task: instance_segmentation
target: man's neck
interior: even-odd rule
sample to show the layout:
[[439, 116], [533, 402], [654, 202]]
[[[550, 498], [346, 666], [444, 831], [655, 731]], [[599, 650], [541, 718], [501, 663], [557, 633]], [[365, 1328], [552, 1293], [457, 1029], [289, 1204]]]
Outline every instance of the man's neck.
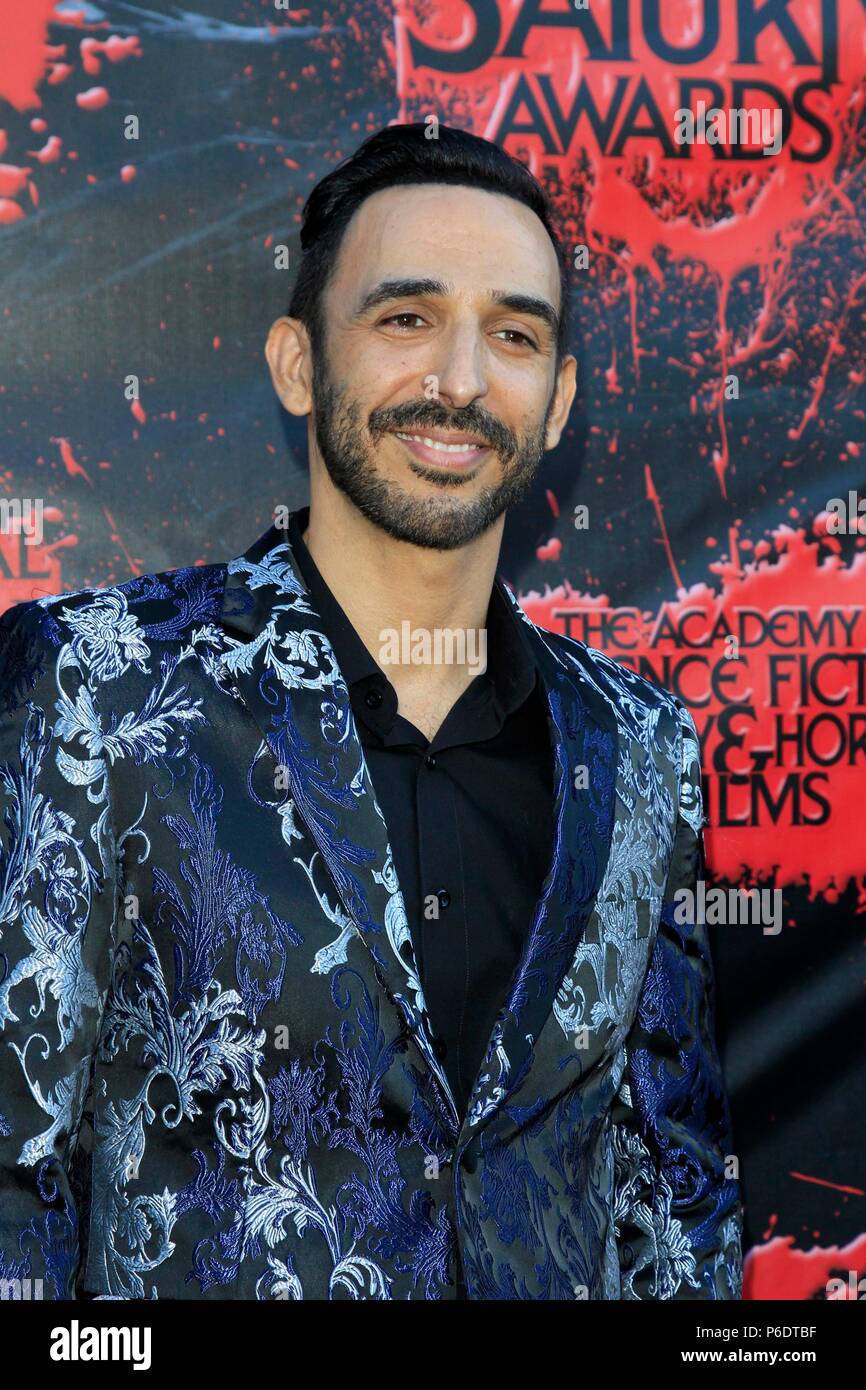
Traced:
[[387, 632], [401, 633], [407, 621], [410, 633], [425, 632], [433, 644], [436, 632], [445, 629], [465, 633], [468, 662], [436, 665], [410, 664], [386, 671], [396, 688], [407, 695], [420, 688], [458, 695], [478, 672], [471, 655], [478, 652], [478, 635], [485, 627], [501, 541], [503, 520], [468, 545], [448, 552], [414, 546], [388, 536], [348, 503], [327, 514], [311, 503], [309, 525], [302, 537], [321, 574], [372, 656], [382, 665]]

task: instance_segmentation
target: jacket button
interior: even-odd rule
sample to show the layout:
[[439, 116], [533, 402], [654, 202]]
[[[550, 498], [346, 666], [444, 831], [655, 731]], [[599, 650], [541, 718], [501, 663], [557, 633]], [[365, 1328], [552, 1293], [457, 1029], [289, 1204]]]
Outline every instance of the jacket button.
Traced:
[[634, 1251], [630, 1244], [626, 1243], [621, 1246], [620, 1264], [622, 1268], [629, 1269], [634, 1265]]
[[383, 701], [383, 697], [380, 691], [375, 688], [371, 688], [364, 694], [364, 701], [368, 708], [374, 709], [380, 707]]
[[447, 1054], [448, 1050], [445, 1040], [440, 1037], [433, 1039], [433, 1048], [434, 1054], [439, 1061], [443, 1060]]
[[476, 1172], [478, 1164], [478, 1157], [476, 1149], [470, 1145], [464, 1151], [462, 1157], [462, 1165], [467, 1173], [472, 1174]]

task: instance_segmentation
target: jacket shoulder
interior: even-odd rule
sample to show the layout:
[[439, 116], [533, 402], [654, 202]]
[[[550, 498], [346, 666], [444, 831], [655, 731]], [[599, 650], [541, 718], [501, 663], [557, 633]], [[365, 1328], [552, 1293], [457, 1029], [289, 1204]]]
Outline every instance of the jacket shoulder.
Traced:
[[5, 649], [13, 639], [24, 640], [50, 654], [85, 631], [103, 623], [110, 627], [113, 616], [120, 625], [119, 636], [147, 626], [151, 636], [162, 642], [184, 642], [195, 627], [217, 618], [220, 611], [228, 565], [223, 562], [212, 565], [180, 567], [133, 577], [116, 585], [64, 591], [17, 603], [0, 615], [0, 641]]
[[153, 680], [154, 660], [166, 661], [203, 635], [216, 640], [227, 567], [223, 564], [188, 567], [141, 575], [113, 586], [65, 591], [17, 603], [0, 616], [0, 714], [10, 715], [31, 701], [46, 706], [55, 700], [58, 665], [66, 648], [91, 689], [112, 682], [111, 700], [119, 700], [128, 680], [148, 682]]

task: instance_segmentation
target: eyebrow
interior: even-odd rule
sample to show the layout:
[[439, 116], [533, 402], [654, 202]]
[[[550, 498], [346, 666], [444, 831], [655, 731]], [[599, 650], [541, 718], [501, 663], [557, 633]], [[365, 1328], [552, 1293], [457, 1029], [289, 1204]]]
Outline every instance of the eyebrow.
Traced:
[[[442, 281], [426, 278], [406, 278], [382, 281], [365, 295], [358, 307], [357, 312], [359, 316], [384, 303], [404, 298], [446, 297], [454, 292], [454, 287]], [[489, 291], [488, 298], [496, 306], [537, 318], [547, 325], [555, 336], [559, 330], [560, 316], [551, 304], [543, 298], [519, 292], [505, 291]]]

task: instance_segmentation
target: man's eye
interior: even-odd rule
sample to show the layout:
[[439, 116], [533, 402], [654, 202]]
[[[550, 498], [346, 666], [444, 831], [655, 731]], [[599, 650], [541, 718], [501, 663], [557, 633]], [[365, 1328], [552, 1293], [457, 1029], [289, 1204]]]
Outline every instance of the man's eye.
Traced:
[[400, 323], [404, 320], [416, 320], [423, 324], [424, 320], [418, 314], [411, 311], [404, 311], [404, 312], [394, 315], [382, 320], [380, 326], [387, 325], [397, 325], [403, 327], [409, 327], [413, 325]]
[[535, 349], [535, 344], [529, 336], [518, 330], [510, 328], [497, 330], [498, 333], [510, 334], [514, 338], [518, 339], [529, 346]]

